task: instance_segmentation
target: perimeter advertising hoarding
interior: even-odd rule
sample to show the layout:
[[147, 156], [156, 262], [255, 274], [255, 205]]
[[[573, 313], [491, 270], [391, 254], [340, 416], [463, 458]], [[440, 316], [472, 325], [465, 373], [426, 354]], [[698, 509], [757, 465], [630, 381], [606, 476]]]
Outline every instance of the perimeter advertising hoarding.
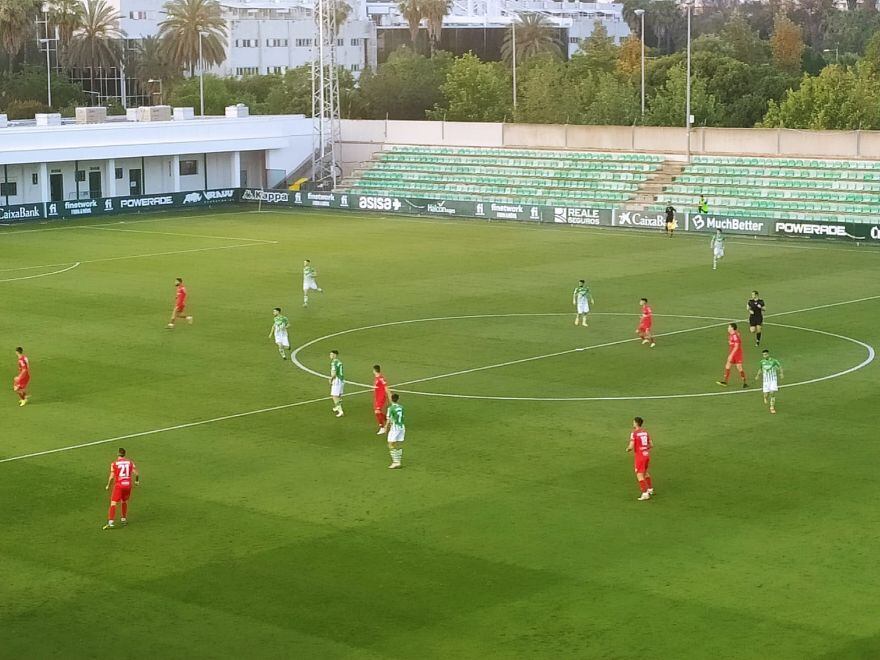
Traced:
[[686, 213], [684, 230], [688, 231], [703, 232], [714, 232], [720, 228], [724, 233], [767, 236], [771, 234], [773, 222], [772, 220], [725, 215], [712, 214]]
[[99, 215], [126, 213], [138, 213], [144, 211], [235, 203], [239, 201], [239, 189], [229, 188], [186, 192], [136, 196], [50, 202], [46, 206], [46, 217], [50, 219], [57, 218], [70, 218]]

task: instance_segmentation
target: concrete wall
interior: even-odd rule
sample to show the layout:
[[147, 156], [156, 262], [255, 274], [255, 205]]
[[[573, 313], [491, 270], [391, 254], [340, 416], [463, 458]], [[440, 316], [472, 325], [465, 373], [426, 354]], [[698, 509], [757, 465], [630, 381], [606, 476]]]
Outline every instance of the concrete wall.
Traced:
[[[643, 127], [512, 124], [420, 121], [342, 120], [342, 159], [344, 167], [368, 160], [374, 152], [384, 144], [451, 145], [485, 147], [492, 146], [652, 152], [683, 158], [687, 155], [687, 133], [684, 128], [668, 127]], [[880, 131], [807, 131], [788, 129], [751, 129], [693, 128], [690, 137], [691, 154], [737, 154], [750, 155], [880, 159]]]

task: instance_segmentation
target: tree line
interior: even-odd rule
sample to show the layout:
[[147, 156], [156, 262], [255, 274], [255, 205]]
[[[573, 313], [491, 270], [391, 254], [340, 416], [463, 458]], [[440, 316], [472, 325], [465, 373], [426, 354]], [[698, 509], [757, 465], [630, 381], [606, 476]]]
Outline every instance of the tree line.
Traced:
[[[399, 9], [409, 24], [410, 43], [394, 52], [375, 70], [363, 71], [358, 81], [346, 70], [339, 70], [340, 106], [344, 118], [443, 119], [454, 121], [508, 121], [540, 123], [683, 126], [687, 82], [685, 69], [686, 17], [674, 0], [624, 0], [624, 14], [633, 34], [617, 45], [599, 22], [570, 60], [554, 26], [541, 14], [523, 13], [517, 19], [515, 50], [512, 30], [508, 30], [497, 61], [483, 61], [470, 52], [456, 57], [440, 49], [440, 35], [449, 0], [400, 0]], [[726, 127], [759, 126], [822, 129], [880, 129], [880, 16], [873, 1], [848, 0], [848, 10], [838, 10], [831, 0], [801, 0], [795, 6], [777, 1], [737, 3], [715, 0], [693, 16], [691, 107], [695, 125]], [[202, 31], [205, 59], [210, 65], [225, 59], [225, 25], [215, 0], [176, 0], [166, 3], [158, 37], [142, 40], [126, 65], [148, 86], [148, 80], [164, 80], [166, 103], [198, 107], [198, 81], [192, 77], [198, 58], [198, 34]], [[119, 64], [117, 19], [104, 0], [53, 0], [50, 22], [59, 26], [59, 56], [70, 66], [88, 70]], [[240, 79], [205, 76], [205, 106], [208, 114], [221, 114], [226, 105], [245, 102], [255, 114], [311, 114], [311, 67], [306, 65], [279, 75], [249, 76]], [[32, 0], [0, 0], [0, 44], [10, 64], [0, 81], [0, 107], [40, 98], [39, 67], [13, 66], [22, 49], [6, 44], [10, 14], [3, 7]], [[60, 105], [83, 101], [75, 85], [61, 75], [57, 81]], [[641, 109], [641, 18], [636, 11], [644, 9], [646, 54], [645, 113]], [[341, 25], [349, 14], [343, 2], [336, 22]], [[517, 64], [515, 104], [513, 88], [513, 61]]]

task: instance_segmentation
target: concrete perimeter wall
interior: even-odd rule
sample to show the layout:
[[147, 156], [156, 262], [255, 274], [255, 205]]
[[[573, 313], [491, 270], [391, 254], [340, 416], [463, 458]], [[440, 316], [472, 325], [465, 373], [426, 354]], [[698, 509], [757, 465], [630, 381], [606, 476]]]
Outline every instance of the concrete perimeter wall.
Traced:
[[[663, 127], [480, 123], [429, 121], [375, 120], [342, 120], [342, 137], [341, 158], [345, 172], [368, 160], [386, 144], [550, 148], [581, 150], [637, 151], [667, 154], [672, 158], [687, 158], [687, 134], [685, 128]], [[880, 131], [809, 131], [789, 129], [753, 129], [693, 128], [690, 137], [691, 155], [712, 154], [880, 159]]]

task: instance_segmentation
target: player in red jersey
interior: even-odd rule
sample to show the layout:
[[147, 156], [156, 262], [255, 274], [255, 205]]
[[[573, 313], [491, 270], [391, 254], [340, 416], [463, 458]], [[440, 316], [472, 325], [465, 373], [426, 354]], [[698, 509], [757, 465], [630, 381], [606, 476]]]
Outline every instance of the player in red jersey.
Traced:
[[642, 344], [649, 344], [652, 349], [655, 345], [655, 340], [652, 332], [653, 318], [652, 308], [648, 305], [648, 301], [645, 297], [640, 299], [641, 311], [641, 315], [638, 328], [636, 332], [642, 340]]
[[13, 390], [19, 396], [19, 406], [24, 406], [28, 403], [27, 388], [30, 378], [28, 357], [24, 355], [22, 346], [15, 349], [18, 365], [18, 375], [13, 378]]
[[108, 515], [108, 522], [102, 529], [107, 530], [114, 529], [117, 504], [121, 503], [121, 526], [127, 525], [127, 516], [128, 502], [132, 487], [132, 476], [135, 485], [139, 485], [139, 472], [133, 461], [127, 457], [125, 448], [119, 448], [117, 460], [111, 463], [109, 477], [105, 490], [109, 490], [112, 483], [113, 487]]
[[381, 368], [378, 364], [373, 366], [374, 376], [374, 411], [379, 427], [377, 435], [385, 434], [386, 429], [387, 419], [384, 411], [388, 403], [390, 396], [390, 392], [385, 377], [381, 372]]
[[176, 320], [184, 317], [188, 323], [192, 324], [193, 320], [192, 316], [185, 314], [185, 309], [187, 294], [186, 286], [185, 288], [182, 278], [176, 278], [175, 284], [176, 288], [175, 304], [170, 321], [167, 326], [170, 329], [174, 329]]
[[726, 360], [723, 380], [717, 381], [717, 384], [726, 387], [729, 379], [731, 366], [735, 365], [742, 380], [742, 387], [746, 388], [749, 386], [745, 372], [743, 368], [743, 360], [742, 339], [740, 333], [738, 332], [736, 323], [730, 323], [728, 326], [728, 336], [729, 352]]
[[650, 499], [654, 492], [650, 475], [648, 471], [650, 460], [650, 453], [653, 447], [649, 433], [643, 428], [644, 420], [640, 417], [633, 417], [633, 429], [626, 451], [634, 453], [634, 470], [641, 490], [641, 494], [638, 500], [643, 501]]

